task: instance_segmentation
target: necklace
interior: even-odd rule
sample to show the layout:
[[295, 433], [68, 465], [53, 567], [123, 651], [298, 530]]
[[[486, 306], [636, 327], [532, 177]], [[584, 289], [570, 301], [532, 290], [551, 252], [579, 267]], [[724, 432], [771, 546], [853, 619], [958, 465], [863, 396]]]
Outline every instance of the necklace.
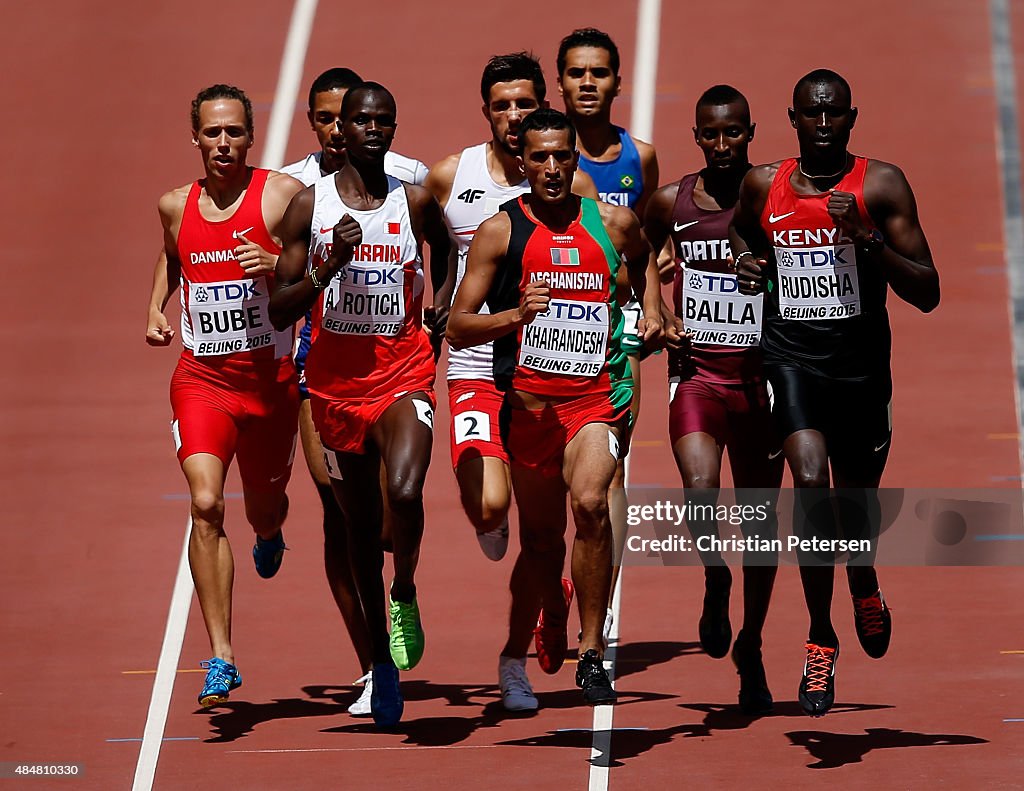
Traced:
[[811, 175], [805, 172], [802, 167], [802, 161], [798, 162], [798, 170], [803, 176], [810, 180], [833, 178], [842, 174], [847, 169], [849, 158], [849, 154], [847, 154], [844, 164], [839, 170], [832, 174]]

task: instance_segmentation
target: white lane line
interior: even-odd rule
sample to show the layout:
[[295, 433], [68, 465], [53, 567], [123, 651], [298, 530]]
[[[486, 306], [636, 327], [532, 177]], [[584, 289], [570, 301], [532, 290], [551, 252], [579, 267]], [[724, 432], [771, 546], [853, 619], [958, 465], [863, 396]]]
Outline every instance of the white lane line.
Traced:
[[[192, 526], [189, 518], [173, 592], [145, 728], [132, 787], [132, 791], [151, 791], [153, 783], [175, 678], [193, 593], [193, 586], [188, 561], [188, 541]], [[300, 83], [318, 0], [296, 0], [282, 59], [278, 82], [266, 136], [266, 146], [260, 167], [275, 169], [281, 166], [287, 145], [297, 97], [300, 93]]]
[[188, 546], [192, 523], [190, 517], [186, 524], [183, 544], [173, 590], [146, 722], [132, 787], [133, 791], [150, 791], [153, 783], [171, 697], [193, 593], [193, 585], [188, 562]]
[[632, 108], [630, 131], [633, 136], [645, 141], [653, 142], [653, 129], [660, 30], [661, 0], [639, 0], [633, 83]]
[[261, 167], [272, 169], [279, 169], [283, 163], [297, 100], [302, 95], [300, 88], [306, 54], [317, 7], [317, 0], [295, 0], [289, 31], [281, 63], [277, 87], [266, 134], [266, 140]]
[[[653, 143], [653, 133], [661, 12], [661, 0], [638, 0], [632, 104], [630, 131], [635, 137]], [[611, 743], [613, 730], [614, 706], [598, 706], [594, 708], [592, 749], [590, 758], [589, 791], [607, 791], [609, 784], [609, 765], [611, 761]], [[616, 647], [619, 635], [621, 592], [625, 568], [621, 566], [612, 602], [613, 620], [609, 648], [605, 655], [605, 664], [614, 687]], [[625, 460], [624, 486], [629, 487], [630, 453]]]
[[1019, 460], [1024, 470], [1024, 214], [1022, 202], [1020, 140], [1014, 54], [1011, 38], [1011, 11], [1009, 0], [991, 0], [989, 9], [990, 17], [992, 59], [998, 117], [996, 127], [998, 160], [1000, 164], [1003, 190], [1003, 220], [1005, 243], [1005, 258], [1009, 283], [1009, 317], [1011, 322], [1016, 379], [1015, 396], [1020, 437]]

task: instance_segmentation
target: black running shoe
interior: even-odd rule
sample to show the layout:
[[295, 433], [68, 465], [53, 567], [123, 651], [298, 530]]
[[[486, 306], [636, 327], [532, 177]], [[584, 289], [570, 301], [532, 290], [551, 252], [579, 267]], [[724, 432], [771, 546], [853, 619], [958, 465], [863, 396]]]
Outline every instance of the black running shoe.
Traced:
[[767, 683], [760, 647], [751, 645], [745, 639], [744, 631], [740, 631], [733, 646], [731, 656], [740, 678], [738, 701], [741, 711], [750, 715], [762, 715], [770, 713], [773, 709], [773, 699]]
[[730, 586], [715, 586], [707, 585], [703, 602], [703, 609], [698, 628], [701, 647], [710, 657], [719, 659], [727, 656], [732, 640], [732, 632], [729, 613]]
[[799, 701], [805, 712], [812, 717], [822, 717], [833, 706], [835, 697], [834, 686], [835, 671], [839, 650], [838, 646], [834, 647], [819, 646], [809, 642], [805, 645], [807, 653], [803, 675], [798, 694]]
[[604, 668], [602, 659], [593, 648], [585, 652], [578, 660], [576, 672], [576, 684], [582, 689], [585, 702], [591, 705], [605, 705], [615, 703], [618, 698], [613, 688], [607, 672]]
[[891, 613], [879, 589], [874, 595], [867, 597], [852, 596], [854, 608], [856, 633], [865, 652], [868, 656], [877, 659], [883, 657], [887, 651], [890, 643], [892, 631]]

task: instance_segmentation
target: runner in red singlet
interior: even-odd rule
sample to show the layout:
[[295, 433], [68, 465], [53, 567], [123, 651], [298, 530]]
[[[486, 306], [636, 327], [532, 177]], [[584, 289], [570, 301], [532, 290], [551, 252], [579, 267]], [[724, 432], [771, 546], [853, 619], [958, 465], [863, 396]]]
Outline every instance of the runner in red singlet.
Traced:
[[[513, 598], [509, 634], [499, 666], [511, 661], [523, 666], [541, 605], [544, 628], [537, 636], [538, 659], [545, 672], [556, 673], [565, 658], [567, 606], [560, 579], [565, 555], [566, 493], [570, 498], [576, 529], [571, 566], [579, 601], [582, 632], [576, 678], [589, 704], [613, 703], [616, 697], [602, 663], [602, 630], [611, 577], [612, 543], [607, 492], [619, 453], [616, 423], [625, 407], [614, 407], [608, 370], [609, 339], [619, 308], [614, 298], [616, 274], [624, 260], [635, 292], [645, 298], [641, 332], [648, 343], [659, 341], [662, 319], [660, 293], [645, 293], [646, 269], [653, 255], [634, 214], [627, 209], [572, 195], [571, 186], [578, 162], [574, 130], [564, 113], [541, 108], [524, 119], [520, 133], [521, 161], [531, 193], [505, 203], [498, 214], [481, 224], [471, 247], [465, 277], [456, 296], [448, 326], [448, 340], [455, 349], [493, 341], [494, 382], [506, 394], [502, 428], [510, 458], [512, 481], [520, 516], [521, 549], [510, 584]], [[506, 708], [535, 709], [538, 705], [523, 670], [514, 701], [503, 695]]]
[[[939, 279], [918, 217], [915, 197], [902, 171], [894, 165], [849, 154], [848, 144], [857, 116], [846, 79], [822, 68], [797, 81], [789, 116], [796, 131], [801, 156], [752, 169], [743, 181], [730, 235], [743, 293], [764, 292], [765, 310], [761, 344], [765, 369], [773, 399], [772, 410], [796, 489], [793, 529], [807, 537], [835, 538], [835, 506], [845, 538], [878, 539], [878, 488], [890, 448], [892, 383], [890, 365], [891, 336], [886, 307], [888, 290], [926, 313], [939, 302]], [[799, 699], [807, 714], [819, 717], [833, 706], [838, 639], [831, 621], [835, 555], [800, 554], [800, 574], [811, 622]], [[849, 559], [847, 577], [854, 605], [856, 632], [866, 654], [878, 659], [887, 652], [891, 635], [891, 615], [879, 587], [871, 553]], [[830, 502], [830, 481], [845, 494]]]
[[215, 85], [200, 92], [192, 104], [193, 143], [202, 155], [206, 178], [168, 192], [159, 200], [166, 264], [157, 266], [150, 302], [147, 342], [155, 346], [168, 346], [174, 334], [163, 312], [174, 289], [181, 283], [183, 351], [171, 381], [172, 431], [179, 460], [190, 489], [193, 526], [189, 541], [189, 561], [213, 654], [199, 702], [206, 707], [224, 701], [241, 683], [231, 643], [233, 556], [224, 528], [224, 480], [232, 458], [237, 455], [247, 518], [257, 535], [254, 557], [258, 574], [266, 578], [276, 574], [284, 548], [281, 529], [287, 510], [286, 488], [294, 455], [298, 404], [296, 376], [290, 356], [292, 333], [276, 331], [270, 322], [268, 306], [279, 248], [279, 228], [286, 206], [302, 185], [288, 176], [247, 166], [246, 158], [253, 141], [252, 110], [246, 94], [231, 86]]
[[[656, 250], [671, 237], [677, 261], [674, 283], [675, 312], [689, 336], [689, 348], [670, 350], [669, 372], [672, 391], [669, 427], [673, 450], [689, 500], [713, 505], [717, 503], [723, 455], [727, 449], [738, 500], [756, 505], [775, 498], [781, 481], [783, 461], [773, 438], [769, 401], [760, 359], [761, 297], [739, 295], [730, 259], [728, 231], [741, 181], [750, 168], [747, 150], [755, 132], [746, 98], [731, 86], [717, 85], [704, 92], [697, 102], [694, 137], [706, 160], [704, 168], [658, 190], [649, 203], [643, 227]], [[739, 706], [747, 713], [765, 713], [773, 708], [761, 656], [761, 636], [776, 573], [773, 558], [747, 557], [759, 564], [743, 566], [743, 624], [731, 653], [740, 676]], [[699, 629], [701, 645], [710, 656], [721, 658], [729, 652], [732, 633], [729, 617], [729, 599], [732, 577], [719, 552], [701, 552], [705, 568], [705, 598]], [[773, 508], [769, 520], [743, 523], [744, 534], [772, 540], [778, 534]], [[687, 522], [695, 543], [701, 535], [719, 536], [717, 519]]]
[[[347, 92], [341, 106], [341, 129], [348, 162], [336, 173], [324, 176], [294, 199], [285, 217], [278, 286], [270, 305], [275, 326], [288, 326], [312, 307], [314, 321], [306, 372], [314, 423], [323, 444], [327, 470], [348, 524], [353, 568], [373, 647], [371, 710], [376, 724], [386, 727], [398, 723], [404, 710], [396, 669], [412, 669], [423, 655], [424, 643], [414, 580], [424, 522], [422, 490], [432, 448], [434, 355], [422, 323], [424, 279], [420, 247], [426, 241], [433, 257], [445, 260], [456, 253], [438, 205], [427, 190], [387, 176], [383, 165], [397, 126], [395, 100], [389, 91], [377, 83], [362, 83]], [[389, 640], [384, 603], [381, 499], [386, 496], [391, 515], [395, 573], [390, 592], [391, 635]], [[443, 332], [448, 296], [435, 283], [436, 331]], [[386, 491], [382, 493], [378, 467], [382, 462], [386, 472]]]

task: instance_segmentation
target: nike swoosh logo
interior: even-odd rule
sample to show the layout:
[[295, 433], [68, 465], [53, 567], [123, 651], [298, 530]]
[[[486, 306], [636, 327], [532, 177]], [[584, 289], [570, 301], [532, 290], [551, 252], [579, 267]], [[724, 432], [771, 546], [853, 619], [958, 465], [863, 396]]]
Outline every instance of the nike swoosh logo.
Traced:
[[776, 458], [782, 454], [783, 450], [781, 449], [773, 453], [769, 453], [768, 456], [768, 460], [772, 460]]
[[880, 445], [874, 448], [874, 452], [876, 452], [876, 453], [880, 451], [888, 445], [890, 440], [887, 440]]
[[769, 223], [773, 224], [778, 222], [785, 218], [790, 216], [796, 212], [792, 211], [785, 214], [780, 215], [776, 216], [774, 213], [770, 213], [769, 218]]
[[240, 231], [233, 231], [232, 234], [233, 238], [237, 239], [247, 234], [253, 230], [254, 226], [250, 226], [250, 227], [244, 230]]
[[685, 223], [676, 223], [674, 226], [674, 231], [678, 232], [690, 227], [699, 223], [699, 221], [693, 221]]
[[270, 481], [272, 483], [276, 482], [284, 478], [286, 473], [282, 473], [281, 475], [271, 478]]
[[322, 227], [319, 232], [322, 234], [332, 233], [334, 229], [333, 225], [330, 227], [324, 228]]

